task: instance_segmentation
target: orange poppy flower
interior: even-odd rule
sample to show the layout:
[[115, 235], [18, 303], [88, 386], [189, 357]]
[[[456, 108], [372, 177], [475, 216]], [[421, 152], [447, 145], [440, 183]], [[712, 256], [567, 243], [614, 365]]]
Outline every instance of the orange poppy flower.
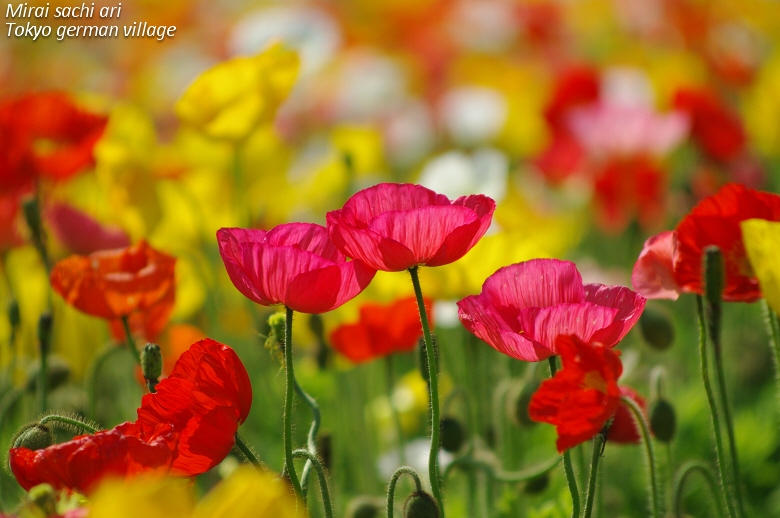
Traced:
[[173, 301], [175, 258], [151, 248], [143, 239], [138, 244], [126, 248], [96, 252], [88, 256], [73, 255], [57, 263], [52, 270], [50, 278], [52, 286], [70, 305], [88, 314], [107, 319], [115, 319], [127, 316], [137, 311], [146, 312], [165, 299], [172, 307]]

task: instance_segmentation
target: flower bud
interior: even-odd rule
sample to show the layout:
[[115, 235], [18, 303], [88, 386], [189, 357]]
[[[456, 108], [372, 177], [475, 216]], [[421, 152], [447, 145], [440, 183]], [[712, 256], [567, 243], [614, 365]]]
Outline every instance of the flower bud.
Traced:
[[32, 450], [39, 450], [52, 445], [56, 439], [52, 429], [37, 422], [33, 422], [25, 425], [15, 433], [11, 441], [11, 448], [16, 448], [23, 447]]
[[[50, 391], [62, 386], [68, 379], [70, 374], [70, 368], [67, 362], [57, 355], [48, 356], [47, 365], [47, 385]], [[27, 384], [26, 388], [30, 392], [37, 390], [38, 380], [39, 374], [40, 362], [32, 363], [27, 372]]]
[[725, 283], [725, 274], [723, 256], [720, 250], [717, 246], [707, 246], [704, 250], [704, 265], [705, 296], [710, 305], [715, 306], [721, 303], [721, 298]]
[[332, 468], [332, 436], [328, 433], [322, 433], [317, 438], [317, 453], [323, 467], [327, 472]]
[[[420, 371], [423, 379], [429, 384], [429, 378], [428, 373], [429, 369], [428, 365], [427, 352], [424, 337], [420, 337], [418, 344], [418, 348], [420, 360]], [[440, 362], [438, 361], [439, 357], [438, 344], [435, 336], [432, 336], [432, 344], [437, 366], [437, 374], [439, 374], [438, 370], [439, 368]]]
[[12, 299], [8, 304], [7, 309], [7, 313], [10, 324], [12, 329], [16, 329], [21, 323], [21, 318], [19, 306], [17, 299]]
[[28, 497], [31, 503], [41, 511], [43, 515], [47, 517], [52, 516], [58, 516], [57, 507], [57, 495], [53, 487], [49, 484], [43, 483], [31, 488], [28, 494]]
[[31, 232], [32, 241], [37, 245], [42, 243], [43, 229], [41, 220], [38, 199], [34, 196], [30, 196], [23, 200], [22, 207], [25, 220]]
[[412, 493], [406, 501], [404, 507], [404, 518], [439, 518], [439, 511], [437, 503], [431, 495], [423, 491], [421, 491]]
[[156, 384], [162, 372], [162, 368], [163, 364], [161, 352], [159, 345], [152, 343], [147, 343], [143, 348], [140, 354], [141, 365], [144, 378], [149, 382]]
[[375, 497], [367, 496], [358, 496], [350, 502], [345, 513], [345, 518], [379, 518], [383, 513], [385, 504], [383, 500]]
[[454, 453], [460, 450], [465, 442], [467, 433], [464, 427], [459, 420], [453, 417], [446, 416], [441, 419], [440, 426], [441, 447], [446, 451]]
[[541, 382], [535, 379], [525, 383], [516, 383], [509, 391], [506, 398], [506, 414], [509, 419], [518, 426], [525, 427], [537, 424], [529, 418], [528, 407], [533, 394], [538, 390]]
[[676, 417], [674, 409], [670, 402], [664, 399], [659, 399], [653, 403], [650, 413], [650, 426], [653, 433], [659, 441], [667, 443], [673, 439], [676, 431]]
[[38, 323], [39, 348], [42, 355], [49, 353], [51, 349], [50, 344], [51, 344], [52, 316], [50, 313], [45, 313], [40, 316]]
[[526, 494], [538, 494], [544, 491], [548, 487], [549, 483], [549, 473], [544, 473], [527, 481], [523, 489]]
[[641, 316], [639, 321], [641, 333], [645, 341], [653, 348], [659, 350], [665, 350], [671, 347], [674, 340], [674, 328], [670, 317], [666, 312], [651, 306], [646, 306]]
[[272, 313], [268, 319], [269, 330], [265, 341], [264, 346], [268, 350], [272, 357], [276, 357], [281, 362], [283, 362], [284, 356], [284, 347], [286, 320], [286, 315], [283, 313]]

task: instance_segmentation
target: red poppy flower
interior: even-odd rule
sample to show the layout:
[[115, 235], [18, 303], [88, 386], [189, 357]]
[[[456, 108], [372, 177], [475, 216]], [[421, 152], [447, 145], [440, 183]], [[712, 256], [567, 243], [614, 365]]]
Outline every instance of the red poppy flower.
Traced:
[[[398, 300], [388, 305], [368, 303], [361, 306], [359, 322], [352, 324], [344, 324], [335, 329], [330, 335], [330, 342], [334, 349], [356, 363], [361, 363], [391, 354], [413, 351], [423, 333], [415, 296]], [[429, 320], [433, 326], [430, 310], [431, 301], [425, 300], [426, 310], [429, 316]]]
[[22, 244], [23, 242], [18, 226], [21, 195], [15, 192], [3, 192], [0, 196], [0, 252]]
[[148, 433], [165, 423], [170, 423], [179, 435], [178, 453], [171, 467], [171, 474], [185, 476], [194, 476], [209, 470], [223, 460], [234, 446], [237, 429], [247, 418], [252, 402], [252, 391], [248, 373], [238, 357], [230, 347], [210, 339], [204, 339], [192, 345], [189, 350], [182, 354], [170, 375], [157, 385], [155, 394], [146, 394], [138, 411], [137, 425], [144, 431]]
[[[707, 246], [716, 245], [723, 254], [726, 273], [723, 301], [753, 302], [761, 297], [759, 283], [753, 272], [745, 251], [740, 224], [744, 220], [755, 218], [771, 221], [780, 221], [780, 195], [750, 189], [738, 184], [727, 184], [714, 195], [703, 200], [680, 222], [670, 238], [668, 233], [663, 233], [647, 241], [632, 274], [632, 281], [636, 289], [650, 298], [675, 298], [672, 292], [683, 292], [703, 294], [702, 266], [703, 252]], [[674, 286], [669, 286], [668, 279], [674, 279]], [[668, 262], [671, 254], [672, 261]]]
[[0, 164], [0, 184], [4, 187], [18, 187], [30, 185], [36, 176], [44, 176], [56, 179], [65, 179], [85, 168], [94, 165], [93, 150], [95, 144], [103, 134], [107, 121], [106, 117], [93, 114], [76, 107], [67, 94], [55, 92], [28, 95], [0, 105], [0, 141], [3, 145], [4, 151]]
[[486, 280], [479, 295], [469, 296], [458, 302], [459, 318], [466, 329], [502, 353], [524, 361], [540, 361], [560, 352], [555, 348], [559, 335], [574, 335], [584, 341], [597, 341], [611, 348], [622, 339], [639, 319], [645, 304], [645, 298], [625, 287], [596, 284], [583, 285], [582, 279], [574, 263], [553, 259], [537, 259], [501, 268]]
[[691, 134], [696, 143], [701, 147], [703, 151], [715, 159], [723, 161], [731, 160], [741, 154], [745, 148], [747, 140], [742, 122], [737, 114], [729, 110], [713, 92], [707, 89], [680, 89], [674, 96], [673, 104], [675, 108], [687, 113], [691, 118]]
[[[615, 413], [607, 435], [607, 440], [611, 442], [627, 444], [632, 443], [639, 443], [642, 439], [640, 432], [633, 413], [627, 405], [621, 401]], [[624, 386], [619, 386], [620, 395], [631, 399], [636, 402], [647, 418], [647, 404], [645, 399], [630, 387]]]
[[422, 186], [413, 184], [382, 183], [360, 191], [347, 200], [342, 209], [327, 213], [328, 232], [334, 244], [348, 256], [362, 261], [379, 270], [388, 271], [401, 271], [418, 265], [439, 266], [451, 263], [465, 255], [488, 230], [496, 205], [492, 199], [483, 195], [464, 196], [453, 201]]
[[598, 70], [586, 65], [574, 65], [561, 71], [556, 81], [552, 96], [545, 110], [544, 114], [549, 125], [555, 129], [560, 129], [566, 126], [566, 121], [571, 109], [597, 101], [600, 93], [600, 80]]
[[134, 423], [126, 422], [110, 430], [79, 436], [70, 441], [34, 451], [23, 447], [11, 449], [9, 453], [10, 467], [18, 483], [26, 490], [42, 483], [47, 483], [58, 489], [70, 489], [85, 493], [94, 488], [101, 479], [108, 476], [125, 477], [148, 473], [164, 474], [168, 472], [176, 455], [177, 434], [170, 424], [162, 424], [146, 430]]
[[173, 299], [175, 258], [151, 248], [145, 241], [140, 241], [137, 245], [120, 249], [96, 252], [88, 256], [73, 255], [55, 264], [50, 277], [52, 286], [69, 304], [90, 315], [108, 319], [114, 319], [129, 315], [137, 311], [147, 311], [160, 301], [168, 300], [172, 306]]
[[556, 447], [561, 453], [568, 449], [594, 437], [614, 414], [620, 402], [621, 393], [616, 382], [622, 372], [622, 365], [619, 358], [619, 352], [597, 343], [586, 343], [574, 336], [559, 336], [556, 342], [556, 348], [561, 356], [562, 368], [553, 378], [544, 381], [531, 399], [528, 410], [531, 419], [538, 422], [545, 422], [555, 425], [558, 436]]
[[129, 237], [121, 228], [103, 225], [85, 213], [65, 204], [56, 203], [46, 209], [46, 219], [55, 236], [62, 242], [67, 249], [77, 254], [86, 255], [99, 251], [126, 247], [131, 244]]
[[217, 239], [221, 256], [228, 274], [235, 287], [244, 295], [258, 304], [265, 305], [283, 304], [293, 310], [306, 313], [321, 313], [335, 309], [354, 297], [364, 289], [374, 277], [376, 271], [360, 261], [348, 261], [330, 240], [326, 229], [320, 225], [305, 223], [290, 223], [277, 226], [269, 231], [237, 228], [223, 228], [217, 231]]

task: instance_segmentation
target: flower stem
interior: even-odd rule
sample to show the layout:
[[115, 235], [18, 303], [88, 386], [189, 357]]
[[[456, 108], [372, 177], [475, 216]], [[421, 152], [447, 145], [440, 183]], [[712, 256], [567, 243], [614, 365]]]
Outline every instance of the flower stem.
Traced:
[[305, 457], [307, 460], [307, 464], [313, 465], [318, 475], [326, 518], [333, 518], [333, 513], [327, 481], [323, 467], [320, 461], [315, 454], [306, 449], [298, 449], [291, 454], [295, 457]]
[[[780, 389], [780, 326], [777, 315], [764, 299], [762, 302], [762, 307], [764, 314], [766, 323], [772, 344], [773, 361], [775, 369], [775, 379], [778, 389]], [[780, 392], [778, 392], [778, 402], [780, 402]]]
[[441, 518], [445, 516], [438, 471], [438, 453], [440, 444], [440, 416], [438, 386], [438, 377], [437, 360], [431, 335], [429, 323], [417, 272], [418, 266], [409, 269], [416, 297], [422, 325], [425, 343], [428, 368], [428, 373], [431, 403], [431, 443], [428, 466], [430, 482], [433, 495], [439, 506]]
[[464, 455], [457, 458], [450, 463], [445, 470], [443, 478], [446, 481], [449, 475], [454, 469], [459, 468], [470, 471], [479, 470], [483, 471], [490, 479], [504, 483], [515, 483], [527, 481], [538, 477], [550, 471], [557, 466], [560, 461], [560, 457], [556, 457], [549, 460], [536, 466], [519, 471], [513, 471], [509, 472], [498, 469], [491, 463], [484, 460], [480, 460], [470, 455]]
[[404, 466], [399, 468], [394, 472], [388, 485], [387, 504], [387, 518], [393, 518], [394, 503], [395, 491], [397, 483], [400, 477], [405, 474], [411, 476], [414, 480], [416, 492], [421, 492], [423, 491], [421, 482], [418, 474], [412, 467]]
[[128, 348], [132, 354], [138, 365], [141, 365], [140, 354], [135, 346], [135, 342], [133, 338], [129, 323], [129, 319], [127, 315], [121, 316], [121, 319], [126, 337], [126, 343]]
[[106, 360], [116, 351], [121, 350], [111, 343], [100, 350], [91, 362], [89, 367], [85, 376], [85, 388], [87, 393], [88, 403], [88, 412], [87, 417], [94, 420], [97, 419], [96, 411], [97, 403], [97, 395], [96, 386], [99, 373]]
[[[295, 380], [295, 390], [299, 397], [305, 401], [312, 411], [313, 419], [309, 432], [307, 440], [307, 447], [309, 452], [316, 456], [317, 450], [316, 438], [318, 433], [321, 421], [321, 413], [316, 400], [302, 389], [299, 384]], [[308, 480], [313, 464], [310, 460], [307, 460], [301, 475], [302, 498], [305, 502], [307, 492]]]
[[598, 478], [597, 476], [598, 470], [598, 466], [605, 439], [603, 435], [600, 433], [593, 438], [593, 444], [592, 455], [589, 479], [585, 506], [583, 513], [583, 518], [590, 518], [592, 513]]
[[714, 392], [710, 378], [709, 373], [706, 344], [706, 325], [704, 313], [703, 299], [700, 295], [696, 295], [700, 334], [700, 351], [702, 376], [708, 401], [714, 432], [718, 465], [720, 477], [720, 482], [729, 512], [729, 516], [733, 517], [738, 516], [732, 500], [730, 496], [730, 480], [728, 475], [721, 431], [720, 414], [718, 410]]
[[396, 429], [397, 439], [397, 446], [399, 453], [399, 461], [401, 465], [406, 465], [405, 452], [405, 443], [402, 424], [398, 410], [393, 400], [393, 392], [394, 382], [392, 354], [385, 356], [387, 393], [388, 400]]
[[257, 457], [254, 452], [243, 440], [236, 432], [235, 438], [235, 442], [236, 446], [246, 458], [247, 461], [253, 465], [258, 472], [264, 471], [266, 469], [264, 467]]
[[656, 462], [653, 444], [646, 419], [641, 409], [634, 400], [623, 395], [621, 398], [622, 403], [628, 407], [633, 414], [635, 420], [639, 427], [645, 447], [648, 465], [648, 469], [650, 481], [651, 499], [651, 505], [653, 518], [661, 518], [661, 512], [659, 508], [660, 497], [658, 487], [656, 471]]
[[[580, 515], [580, 501], [576, 478], [573, 470], [570, 450], [566, 450], [563, 454], [563, 462], [568, 486], [572, 499], [573, 508], [572, 509], [572, 518], [578, 518]], [[555, 355], [548, 358], [551, 377], [553, 377], [557, 371], [556, 359]]]
[[97, 433], [98, 429], [82, 421], [64, 416], [53, 414], [42, 417], [39, 422], [40, 425], [44, 425], [50, 422], [61, 423], [84, 432], [84, 433], [91, 434]]
[[715, 478], [707, 465], [699, 461], [690, 461], [680, 466], [674, 485], [674, 502], [673, 515], [676, 517], [681, 517], [681, 503], [683, 492], [685, 482], [690, 475], [697, 471], [701, 473], [704, 478], [716, 504], [718, 517], [723, 518], [723, 510], [716, 481]]
[[286, 379], [286, 386], [284, 420], [284, 437], [285, 459], [287, 472], [294, 490], [296, 497], [303, 499], [301, 486], [295, 468], [293, 460], [292, 437], [292, 411], [295, 381], [293, 366], [292, 341], [293, 310], [286, 307], [285, 335], [284, 352]]

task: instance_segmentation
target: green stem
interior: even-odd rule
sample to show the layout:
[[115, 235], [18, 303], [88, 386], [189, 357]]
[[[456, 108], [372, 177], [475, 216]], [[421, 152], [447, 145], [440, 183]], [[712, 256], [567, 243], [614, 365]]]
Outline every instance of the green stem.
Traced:
[[258, 472], [265, 471], [265, 467], [263, 465], [259, 460], [252, 449], [245, 443], [238, 433], [236, 433], [235, 438], [235, 442], [236, 446], [246, 458], [247, 461], [253, 465]]
[[432, 339], [426, 310], [417, 272], [418, 266], [409, 269], [416, 297], [422, 325], [425, 343], [428, 368], [428, 373], [431, 403], [431, 443], [428, 466], [430, 482], [433, 495], [439, 506], [441, 518], [445, 517], [444, 505], [440, 487], [438, 468], [438, 453], [440, 444], [440, 412], [439, 405], [437, 361]]
[[111, 344], [99, 351], [91, 363], [89, 368], [85, 376], [85, 381], [88, 400], [88, 419], [97, 419], [96, 413], [97, 399], [96, 387], [98, 375], [104, 363], [115, 351], [120, 349]]
[[[564, 468], [567, 480], [568, 487], [572, 498], [572, 502], [573, 506], [572, 511], [572, 518], [578, 518], [580, 515], [580, 501], [576, 478], [573, 470], [570, 450], [566, 450], [563, 454]], [[557, 371], [556, 356], [550, 356], [548, 360], [551, 377], [553, 377]]]
[[121, 319], [126, 337], [126, 344], [131, 353], [139, 366], [141, 365], [140, 354], [137, 349], [135, 345], [135, 341], [132, 335], [129, 323], [129, 317], [125, 315], [121, 317]]
[[416, 492], [422, 492], [423, 490], [420, 478], [416, 471], [412, 467], [404, 466], [399, 468], [394, 472], [388, 485], [387, 504], [386, 510], [387, 512], [387, 518], [393, 518], [394, 503], [395, 491], [397, 483], [400, 477], [405, 474], [411, 476], [414, 480]]
[[294, 490], [296, 497], [303, 499], [303, 494], [293, 461], [292, 436], [292, 411], [295, 381], [293, 366], [292, 343], [293, 310], [287, 307], [286, 312], [285, 333], [284, 354], [286, 377], [285, 410], [284, 411], [284, 443], [286, 464], [287, 472]]
[[43, 417], [39, 422], [40, 425], [44, 425], [50, 422], [61, 423], [80, 430], [87, 434], [92, 434], [97, 433], [98, 429], [88, 424], [76, 419], [69, 418], [65, 416], [51, 414]]
[[715, 502], [719, 518], [723, 518], [723, 510], [719, 494], [717, 483], [712, 473], [707, 465], [699, 461], [690, 461], [680, 466], [674, 485], [674, 516], [679, 518], [682, 517], [681, 510], [681, 504], [685, 482], [690, 475], [697, 471], [702, 474]]
[[[780, 326], [777, 315], [764, 299], [762, 302], [762, 307], [771, 341], [772, 345], [772, 349], [773, 361], [775, 369], [775, 380], [778, 388], [780, 388]], [[780, 393], [778, 393], [778, 402], [780, 402]]]
[[40, 353], [40, 366], [38, 376], [39, 405], [40, 413], [45, 413], [47, 409], [48, 383], [48, 351], [42, 347]]
[[324, 469], [321, 463], [315, 454], [306, 449], [299, 449], [292, 452], [293, 457], [305, 457], [307, 460], [307, 464], [311, 463], [314, 467], [318, 475], [326, 518], [333, 518], [333, 513], [327, 481]]
[[550, 471], [557, 466], [560, 461], [560, 457], [556, 457], [538, 465], [524, 470], [507, 472], [496, 468], [488, 461], [476, 459], [469, 455], [464, 455], [452, 461], [444, 471], [443, 478], [446, 481], [449, 475], [454, 469], [458, 468], [469, 471], [480, 470], [487, 474], [489, 478], [504, 483], [515, 483], [527, 481], [540, 476]]
[[708, 361], [706, 346], [706, 326], [704, 314], [703, 300], [701, 296], [697, 295], [696, 297], [699, 322], [700, 338], [700, 351], [702, 375], [710, 411], [714, 432], [720, 480], [721, 485], [730, 516], [734, 517], [738, 516], [735, 508], [734, 503], [730, 497], [730, 489], [731, 485], [727, 469], [721, 432], [720, 414], [718, 410], [714, 392], [709, 374]]
[[[316, 400], [302, 389], [299, 384], [295, 380], [295, 390], [299, 397], [305, 401], [312, 411], [313, 419], [307, 439], [307, 448], [313, 455], [317, 456], [317, 448], [316, 439], [321, 423], [321, 412]], [[301, 477], [302, 497], [305, 501], [307, 493], [308, 481], [313, 464], [308, 459], [304, 466]]]
[[387, 395], [396, 430], [397, 438], [397, 446], [399, 453], [399, 459], [400, 465], [406, 465], [405, 452], [405, 443], [402, 424], [398, 410], [395, 405], [393, 399], [394, 377], [393, 369], [392, 354], [385, 356], [386, 373]]
[[621, 398], [622, 403], [628, 407], [633, 414], [635, 420], [639, 427], [645, 447], [650, 481], [652, 512], [653, 518], [661, 518], [661, 513], [659, 506], [659, 493], [656, 470], [656, 462], [653, 444], [648, 425], [642, 410], [634, 400], [623, 395]]
[[605, 438], [600, 432], [593, 439], [593, 445], [591, 463], [585, 507], [583, 514], [583, 518], [589, 518], [591, 517], [596, 490], [598, 477], [598, 466]]

